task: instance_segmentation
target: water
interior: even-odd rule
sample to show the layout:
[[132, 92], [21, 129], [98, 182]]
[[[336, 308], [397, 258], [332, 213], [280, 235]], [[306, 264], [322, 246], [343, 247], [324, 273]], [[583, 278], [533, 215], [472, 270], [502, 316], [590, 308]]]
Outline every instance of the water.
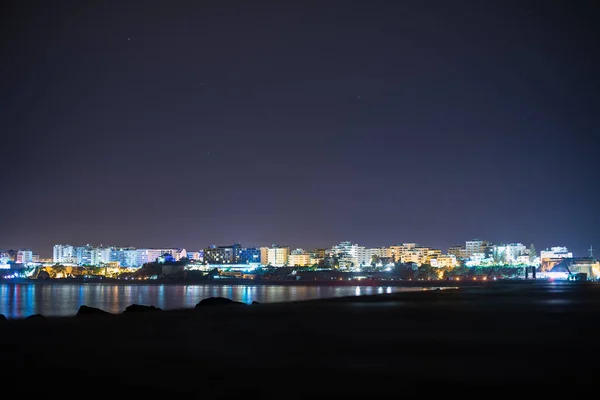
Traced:
[[200, 300], [210, 297], [225, 297], [248, 304], [257, 301], [261, 303], [281, 302], [347, 296], [390, 293], [401, 291], [418, 291], [422, 288], [405, 288], [381, 286], [370, 287], [348, 286], [339, 287], [327, 286], [291, 286], [269, 285], [192, 285], [169, 284], [163, 285], [81, 283], [83, 284], [47, 283], [20, 283], [16, 284], [0, 284], [0, 314], [4, 314], [7, 318], [22, 318], [34, 314], [41, 314], [45, 316], [70, 316], [75, 315], [80, 305], [96, 307], [112, 313], [119, 313], [132, 304], [154, 305], [163, 309], [172, 309], [193, 308]]

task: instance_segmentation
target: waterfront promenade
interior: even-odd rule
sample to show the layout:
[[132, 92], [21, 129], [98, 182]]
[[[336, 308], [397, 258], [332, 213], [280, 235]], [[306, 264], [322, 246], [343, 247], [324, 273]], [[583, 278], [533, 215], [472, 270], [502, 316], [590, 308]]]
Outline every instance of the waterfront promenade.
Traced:
[[600, 332], [600, 286], [594, 284], [533, 282], [495, 284], [479, 287], [320, 300], [293, 303], [206, 307], [190, 310], [111, 316], [55, 318], [7, 321], [0, 323], [0, 362], [3, 367], [3, 382], [25, 384], [29, 393], [59, 394], [64, 397], [80, 397], [84, 393], [106, 396], [124, 394], [149, 397], [191, 395], [207, 398], [230, 395], [243, 397], [295, 398], [338, 395], [357, 395], [365, 397], [384, 395], [425, 397], [459, 395], [463, 397], [526, 393], [532, 389], [536, 396], [580, 393], [595, 389], [597, 362], [595, 348]]

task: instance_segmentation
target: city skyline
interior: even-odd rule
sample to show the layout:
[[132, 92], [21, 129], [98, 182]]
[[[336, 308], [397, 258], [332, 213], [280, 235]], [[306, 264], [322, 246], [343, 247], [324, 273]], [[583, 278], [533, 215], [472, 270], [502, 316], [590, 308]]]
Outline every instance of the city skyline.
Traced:
[[134, 2], [81, 4], [13, 3], [0, 18], [8, 40], [3, 43], [2, 86], [0, 93], [3, 149], [0, 172], [3, 187], [0, 247], [48, 249], [56, 242], [128, 243], [153, 247], [237, 242], [270, 244], [274, 239], [300, 247], [315, 247], [348, 237], [369, 246], [407, 239], [443, 248], [477, 235], [498, 242], [512, 237], [544, 247], [562, 243], [582, 255], [590, 245], [600, 248], [600, 214], [598, 207], [597, 149], [592, 145], [599, 122], [594, 36], [597, 12], [593, 3], [487, 2], [447, 1], [353, 4], [337, 1], [312, 6], [302, 3], [199, 3], [165, 10], [163, 2], [148, 0], [142, 9]]
[[117, 244], [103, 243], [95, 244], [91, 242], [82, 243], [78, 242], [68, 242], [54, 243], [48, 252], [42, 251], [26, 246], [11, 248], [0, 246], [0, 251], [18, 251], [25, 250], [30, 251], [41, 259], [45, 259], [52, 258], [53, 250], [57, 246], [70, 246], [74, 248], [81, 248], [88, 247], [96, 249], [140, 249], [156, 250], [159, 249], [178, 250], [186, 250], [188, 253], [202, 251], [211, 248], [226, 247], [238, 245], [244, 248], [254, 248], [258, 249], [262, 248], [283, 247], [288, 248], [291, 253], [294, 250], [304, 250], [308, 252], [320, 249], [329, 250], [333, 249], [341, 243], [350, 243], [366, 249], [375, 249], [388, 248], [401, 245], [409, 244], [413, 244], [419, 247], [423, 247], [441, 250], [442, 254], [449, 254], [455, 247], [461, 247], [468, 250], [469, 242], [482, 242], [487, 244], [487, 246], [501, 246], [519, 244], [528, 248], [533, 245], [539, 251], [548, 250], [557, 247], [569, 248], [576, 257], [588, 257], [592, 251], [595, 256], [595, 248], [591, 245], [587, 247], [584, 251], [578, 252], [571, 246], [562, 242], [553, 243], [546, 246], [542, 246], [535, 242], [526, 242], [515, 240], [502, 241], [496, 242], [491, 240], [475, 237], [459, 242], [455, 242], [447, 246], [436, 246], [429, 242], [409, 241], [388, 242], [372, 245], [359, 241], [351, 241], [345, 240], [325, 245], [309, 246], [300, 246], [283, 242], [273, 242], [266, 244], [258, 244], [239, 241], [235, 241], [227, 243], [211, 244], [200, 246], [184, 246], [180, 245], [166, 246], [153, 246], [143, 245], [137, 246], [130, 244]]

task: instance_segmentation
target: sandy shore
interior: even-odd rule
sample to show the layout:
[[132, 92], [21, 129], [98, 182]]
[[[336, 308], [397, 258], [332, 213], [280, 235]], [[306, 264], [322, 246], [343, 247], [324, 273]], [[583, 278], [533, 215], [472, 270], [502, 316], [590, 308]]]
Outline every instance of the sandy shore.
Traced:
[[600, 332], [600, 286], [592, 284], [554, 284], [531, 283], [344, 298], [281, 304], [211, 307], [199, 309], [101, 317], [79, 317], [0, 321], [0, 362], [3, 382], [24, 383], [28, 393], [59, 394], [64, 397], [131, 395], [145, 397], [195, 395], [205, 399], [228, 395], [249, 397], [288, 398], [340, 395], [448, 396], [452, 394], [486, 396], [504, 393], [519, 397], [529, 390], [535, 390], [535, 396], [562, 393], [577, 394], [591, 389], [597, 378], [595, 349]]

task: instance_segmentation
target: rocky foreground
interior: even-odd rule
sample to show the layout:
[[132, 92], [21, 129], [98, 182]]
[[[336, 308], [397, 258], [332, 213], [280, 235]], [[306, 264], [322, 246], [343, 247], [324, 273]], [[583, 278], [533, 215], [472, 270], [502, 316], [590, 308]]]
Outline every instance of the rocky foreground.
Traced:
[[83, 397], [130, 396], [155, 398], [167, 396], [196, 395], [202, 398], [229, 396], [284, 398], [349, 395], [368, 397], [381, 395], [429, 397], [433, 396], [494, 397], [502, 394], [521, 397], [532, 391], [531, 396], [583, 393], [595, 389], [598, 375], [596, 344], [600, 334], [600, 286], [592, 284], [531, 284], [525, 285], [490, 285], [486, 287], [319, 300], [295, 303], [242, 305], [224, 300], [209, 300], [191, 310], [165, 311], [143, 307], [116, 315], [83, 308], [75, 318], [35, 318], [0, 321], [0, 362], [4, 386], [24, 388], [24, 393], [66, 397]]

